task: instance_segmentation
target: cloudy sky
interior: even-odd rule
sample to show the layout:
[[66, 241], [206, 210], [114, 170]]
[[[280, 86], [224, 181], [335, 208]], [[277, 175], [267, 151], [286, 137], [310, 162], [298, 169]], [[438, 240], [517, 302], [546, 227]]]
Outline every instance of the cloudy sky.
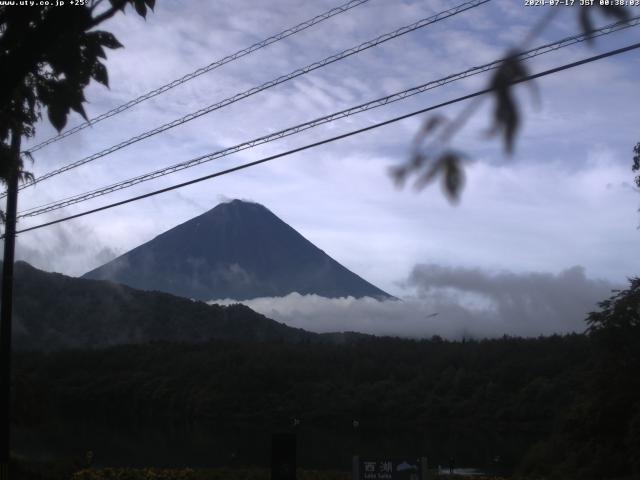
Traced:
[[[392, 294], [405, 299], [403, 307], [312, 298], [263, 299], [253, 306], [277, 319], [317, 330], [340, 329], [426, 335], [437, 331], [446, 335], [503, 333], [534, 334], [584, 329], [582, 319], [609, 291], [640, 271], [637, 253], [640, 197], [631, 172], [632, 148], [640, 139], [640, 112], [636, 107], [640, 52], [635, 51], [538, 80], [538, 102], [525, 85], [516, 89], [525, 120], [513, 157], [505, 156], [500, 140], [487, 138], [492, 103], [487, 100], [452, 141], [452, 146], [468, 153], [467, 180], [460, 204], [451, 206], [437, 184], [419, 192], [395, 187], [387, 171], [409, 159], [413, 139], [425, 117], [414, 118], [237, 173], [48, 228], [18, 236], [18, 256], [44, 269], [77, 276], [232, 197], [259, 201], [342, 264]], [[211, 152], [496, 59], [523, 40], [529, 29], [551, 7], [525, 7], [521, 0], [493, 0], [477, 8], [406, 35], [263, 92], [21, 192], [19, 210], [50, 202]], [[126, 47], [109, 53], [110, 90], [94, 83], [87, 90], [87, 111], [92, 117], [209, 63], [341, 4], [340, 0], [222, 0], [214, 2], [191, 0], [161, 0], [145, 21], [130, 11], [105, 25]], [[448, 0], [372, 0], [362, 5], [185, 84], [154, 99], [37, 152], [33, 169], [36, 176], [333, 54], [459, 4]], [[480, 75], [399, 102], [75, 206], [21, 222], [22, 228], [113, 202], [316, 141], [435, 104], [483, 88], [489, 77]], [[597, 39], [594, 45], [578, 44], [529, 61], [533, 73], [638, 41], [637, 27]], [[563, 8], [530, 46], [550, 42], [578, 32], [577, 8]], [[56, 133], [43, 122], [30, 146]], [[440, 111], [451, 118], [465, 106], [461, 104]], [[612, 20], [595, 16], [598, 26]], [[73, 116], [70, 127], [82, 121]]]

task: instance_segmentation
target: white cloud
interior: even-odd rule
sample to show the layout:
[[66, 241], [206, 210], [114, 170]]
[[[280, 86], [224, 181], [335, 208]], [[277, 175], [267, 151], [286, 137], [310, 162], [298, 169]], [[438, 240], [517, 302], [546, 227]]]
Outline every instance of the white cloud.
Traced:
[[[292, 326], [316, 332], [332, 332], [353, 331], [372, 334], [423, 338], [438, 335], [451, 339], [499, 337], [503, 335], [532, 336], [585, 331], [586, 325], [584, 320], [588, 312], [596, 310], [598, 302], [608, 298], [615, 285], [605, 281], [587, 278], [582, 267], [571, 267], [556, 275], [548, 273], [527, 273], [517, 274], [509, 272], [488, 273], [480, 269], [454, 268], [431, 264], [416, 266], [404, 285], [415, 290], [414, 295], [400, 300], [377, 301], [371, 298], [356, 299], [352, 297], [331, 299], [314, 295], [290, 294], [284, 297], [259, 298], [241, 302], [268, 317]], [[221, 299], [209, 303], [230, 304], [239, 302], [231, 299]]]

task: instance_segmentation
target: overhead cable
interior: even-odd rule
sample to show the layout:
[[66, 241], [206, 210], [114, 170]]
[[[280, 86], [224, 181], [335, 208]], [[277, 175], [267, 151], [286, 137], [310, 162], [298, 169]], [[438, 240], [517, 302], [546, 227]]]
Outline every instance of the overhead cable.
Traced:
[[[89, 156], [44, 174], [32, 181], [22, 184], [18, 189], [23, 189], [35, 184], [108, 155], [126, 147], [217, 110], [268, 89], [368, 49], [403, 35], [479, 6], [492, 0], [471, 0], [447, 10], [373, 39], [303, 67], [258, 86], [232, 96], [194, 112], [150, 130]], [[0, 197], [7, 196], [5, 191]]]
[[[207, 180], [225, 175], [261, 164], [296, 153], [366, 132], [375, 129], [424, 113], [467, 100], [492, 92], [494, 89], [488, 88], [422, 109], [381, 122], [336, 136], [251, 162], [217, 172], [141, 195], [55, 220], [19, 230], [15, 233], [24, 233], [81, 217], [147, 198], [181, 188]], [[518, 84], [557, 73], [572, 68], [640, 48], [640, 43], [636, 43], [626, 47], [620, 48], [598, 55], [593, 56], [574, 62], [523, 77], [511, 83]]]
[[350, 0], [344, 4], [314, 17], [286, 30], [255, 43], [250, 46], [215, 61], [194, 71], [133, 99], [74, 127], [44, 141], [30, 148], [28, 152], [33, 153], [51, 144], [61, 140], [101, 121], [121, 113], [141, 103], [202, 75], [263, 48], [286, 38], [335, 16], [371, 0]]
[[[503, 60], [497, 60], [492, 62], [457, 73], [408, 89], [355, 106], [242, 143], [138, 176], [87, 192], [82, 193], [19, 212], [18, 218], [33, 217], [79, 203], [189, 168], [267, 143], [305, 131], [323, 124], [393, 103], [455, 81], [477, 75], [499, 67]], [[623, 29], [637, 26], [640, 22], [640, 15], [626, 21], [614, 23], [585, 34], [576, 35], [543, 45], [519, 54], [515, 59], [523, 61], [584, 41], [589, 38], [604, 36]]]

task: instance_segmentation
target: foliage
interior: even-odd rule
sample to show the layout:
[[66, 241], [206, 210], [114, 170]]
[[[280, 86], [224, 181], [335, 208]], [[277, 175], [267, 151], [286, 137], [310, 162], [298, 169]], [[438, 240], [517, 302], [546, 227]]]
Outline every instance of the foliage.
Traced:
[[632, 357], [635, 361], [640, 355], [637, 349], [629, 348], [629, 344], [633, 344], [635, 339], [632, 337], [640, 331], [640, 277], [630, 278], [630, 286], [627, 290], [616, 291], [612, 297], [599, 303], [600, 311], [590, 313], [586, 320], [589, 326], [589, 333], [605, 343], [605, 347], [613, 357], [624, 360], [625, 364]]
[[594, 365], [584, 377], [585, 391], [577, 397], [553, 436], [537, 446], [524, 464], [528, 473], [546, 475], [554, 473], [556, 478], [578, 477], [587, 478], [621, 477], [640, 474], [640, 464], [637, 453], [640, 445], [640, 327], [640, 278], [631, 278], [629, 288], [615, 293], [611, 298], [599, 303], [600, 310], [589, 314], [587, 319], [589, 337]]
[[[16, 173], [20, 181], [33, 180], [33, 176], [24, 170], [22, 156], [16, 156], [9, 144], [11, 138], [33, 136], [42, 111], [46, 110], [49, 121], [59, 132], [65, 127], [70, 112], [75, 111], [86, 119], [84, 90], [92, 79], [108, 87], [108, 75], [104, 60], [106, 56], [105, 49], [114, 49], [123, 47], [113, 34], [95, 28], [131, 3], [139, 15], [145, 16], [148, 8], [153, 9], [156, 0], [108, 0], [108, 8], [100, 10], [101, 0], [88, 0], [72, 7], [42, 6], [0, 6], [0, 78], [0, 184], [5, 183]], [[4, 221], [4, 214], [0, 210], [0, 221]]]
[[15, 358], [15, 422], [34, 428], [44, 422], [92, 421], [101, 417], [113, 425], [215, 425], [214, 430], [254, 429], [266, 432], [291, 425], [291, 418], [300, 419], [300, 429], [329, 429], [346, 439], [353, 434], [352, 421], [357, 418], [364, 436], [377, 432], [448, 431], [468, 431], [477, 437], [481, 431], [527, 439], [503, 452], [505, 465], [514, 465], [522, 456], [528, 442], [540, 440], [551, 432], [556, 418], [569, 407], [582, 387], [577, 380], [588, 356], [586, 337], [575, 336], [532, 339], [505, 338], [494, 340], [456, 342], [348, 336], [344, 343], [248, 343], [216, 340], [196, 345], [160, 343], [114, 347], [104, 350], [79, 350], [45, 353], [18, 353]]
[[[263, 468], [231, 468], [197, 469], [185, 468], [181, 469], [157, 468], [89, 468], [76, 465], [61, 465], [49, 463], [39, 463], [29, 462], [23, 459], [12, 459], [11, 478], [17, 480], [268, 480], [270, 476], [270, 470]], [[315, 470], [298, 469], [297, 478], [301, 480], [351, 480], [351, 473], [338, 471], [326, 470], [319, 471]]]
[[12, 454], [10, 459], [9, 468], [9, 477], [12, 480], [69, 480], [72, 474], [84, 466], [72, 461], [29, 461], [23, 457], [19, 457]]
[[152, 468], [142, 469], [132, 469], [128, 468], [124, 469], [104, 468], [106, 469], [90, 469], [82, 470], [72, 475], [71, 480], [206, 480], [267, 480], [269, 477], [269, 472], [265, 470], [238, 470], [222, 469], [213, 471], [209, 470], [177, 469], [156, 469]]
[[[117, 469], [107, 468], [95, 470], [90, 469], [79, 471], [72, 476], [70, 480], [268, 480], [270, 476], [270, 471], [266, 469], [208, 469], [204, 470], [184, 469]], [[301, 480], [348, 480], [352, 477], [349, 472], [299, 470], [296, 477]]]
[[[83, 470], [75, 473], [70, 480], [200, 480], [267, 480], [271, 477], [268, 469], [208, 469], [204, 470], [182, 469], [119, 469], [107, 468], [95, 470]], [[319, 471], [298, 469], [296, 477], [300, 480], [348, 480], [352, 478], [351, 472], [333, 471]], [[475, 475], [474, 480], [504, 480], [498, 477], [491, 477]], [[446, 478], [450, 480], [459, 480], [465, 477], [447, 475]]]
[[[449, 119], [439, 113], [426, 119], [416, 138], [414, 153], [409, 161], [391, 170], [392, 176], [401, 187], [411, 175], [416, 175], [415, 187], [420, 190], [441, 175], [443, 190], [451, 202], [458, 202], [464, 185], [464, 169], [463, 162], [468, 156], [449, 145], [450, 140], [464, 125], [480, 104], [475, 98], [455, 119]], [[557, 8], [534, 26], [520, 46], [509, 51], [489, 80], [487, 88], [494, 104], [493, 111], [493, 124], [489, 131], [490, 135], [500, 135], [503, 139], [505, 151], [509, 154], [514, 153], [516, 137], [522, 121], [514, 91], [515, 85], [528, 77], [528, 70], [524, 62], [517, 57], [538, 34], [545, 28], [557, 11]], [[594, 12], [623, 21], [628, 20], [631, 16], [628, 8], [608, 1], [606, 5], [595, 3], [590, 6], [580, 6], [577, 10], [582, 31], [592, 43], [593, 20]], [[640, 186], [640, 176], [635, 180]], [[439, 133], [435, 135], [437, 129], [441, 129]], [[634, 170], [638, 169], [636, 162]]]

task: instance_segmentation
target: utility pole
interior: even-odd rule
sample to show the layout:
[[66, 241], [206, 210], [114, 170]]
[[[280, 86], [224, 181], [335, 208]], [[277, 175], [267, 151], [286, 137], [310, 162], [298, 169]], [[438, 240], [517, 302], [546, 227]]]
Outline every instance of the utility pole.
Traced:
[[4, 242], [4, 255], [2, 277], [2, 285], [0, 311], [0, 480], [8, 480], [9, 476], [10, 442], [10, 395], [11, 373], [11, 343], [12, 321], [13, 277], [17, 204], [18, 184], [18, 171], [21, 137], [15, 128], [12, 132], [11, 145], [11, 159], [14, 163], [9, 168], [8, 189], [6, 209], [6, 218]]

